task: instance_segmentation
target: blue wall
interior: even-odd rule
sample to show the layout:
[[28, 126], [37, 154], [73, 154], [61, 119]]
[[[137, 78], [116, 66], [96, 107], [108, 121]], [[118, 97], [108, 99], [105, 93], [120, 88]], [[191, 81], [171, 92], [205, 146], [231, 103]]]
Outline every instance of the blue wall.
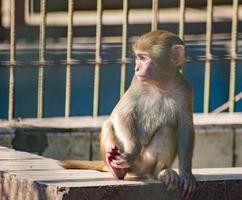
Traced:
[[[100, 79], [100, 104], [99, 115], [106, 115], [110, 113], [119, 99], [120, 69], [120, 65], [116, 62], [120, 57], [121, 51], [120, 44], [113, 44], [111, 45], [103, 45], [102, 58], [106, 60], [111, 60], [111, 63], [102, 65], [100, 70], [101, 74]], [[16, 71], [15, 106], [15, 117], [25, 118], [36, 117], [37, 111], [37, 88], [38, 68], [35, 66], [17, 66]], [[94, 75], [94, 66], [89, 64], [83, 64], [72, 67], [72, 82], [71, 105], [71, 116], [92, 115], [93, 89]], [[44, 117], [64, 116], [65, 96], [65, 65], [49, 66], [45, 68], [45, 78]], [[210, 110], [214, 110], [228, 100], [229, 84], [229, 77], [230, 63], [228, 62], [213, 62], [211, 69], [211, 87]], [[184, 68], [184, 75], [192, 85], [194, 92], [194, 112], [203, 112], [204, 63], [203, 62], [187, 63]], [[7, 118], [8, 106], [8, 77], [9, 69], [6, 67], [0, 67], [0, 118]], [[90, 59], [94, 59], [95, 53], [95, 48], [88, 48], [86, 49], [74, 49], [73, 55], [74, 59], [83, 60]], [[34, 60], [38, 60], [38, 50], [34, 49], [28, 50], [18, 50], [17, 59], [23, 61]], [[200, 44], [188, 43], [187, 48], [189, 57], [204, 56], [205, 52], [205, 46]], [[47, 54], [47, 60], [57, 60], [55, 61], [65, 60], [66, 56], [66, 49], [48, 49]], [[237, 62], [237, 68], [236, 93], [242, 92], [242, 62]], [[229, 54], [225, 44], [213, 45], [213, 54], [218, 56]], [[134, 72], [134, 64], [127, 65], [127, 87], [130, 83]], [[8, 51], [1, 51], [1, 61], [9, 59]], [[235, 111], [242, 111], [242, 100], [235, 105]]]

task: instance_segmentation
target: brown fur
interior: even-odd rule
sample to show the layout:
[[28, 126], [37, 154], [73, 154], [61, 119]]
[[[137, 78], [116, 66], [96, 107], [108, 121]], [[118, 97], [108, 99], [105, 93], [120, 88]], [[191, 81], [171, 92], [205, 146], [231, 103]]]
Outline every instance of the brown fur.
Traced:
[[[103, 124], [100, 136], [100, 150], [103, 162], [93, 164], [87, 161], [65, 161], [63, 166], [70, 168], [95, 169], [101, 171], [108, 168], [116, 178], [122, 178], [127, 174], [131, 173], [138, 177], [151, 176], [157, 179], [165, 179], [168, 189], [177, 188], [180, 181], [178, 175], [171, 168], [173, 161], [178, 152], [180, 180], [189, 184], [184, 187], [185, 194], [190, 197], [195, 188], [195, 179], [191, 172], [194, 137], [194, 130], [192, 112], [192, 90], [190, 85], [179, 71], [185, 59], [185, 49], [183, 41], [176, 35], [167, 31], [153, 31], [140, 37], [133, 47], [136, 58], [135, 74], [131, 85], [115, 107], [110, 116]], [[118, 156], [109, 161], [110, 152], [115, 145], [119, 151], [119, 156]]]
[[59, 162], [60, 166], [61, 166], [67, 169], [87, 169], [100, 171], [105, 172], [109, 171], [108, 170], [108, 169], [106, 165], [103, 161], [87, 161], [81, 160], [83, 161], [75, 160], [67, 160], [65, 161], [61, 161]]

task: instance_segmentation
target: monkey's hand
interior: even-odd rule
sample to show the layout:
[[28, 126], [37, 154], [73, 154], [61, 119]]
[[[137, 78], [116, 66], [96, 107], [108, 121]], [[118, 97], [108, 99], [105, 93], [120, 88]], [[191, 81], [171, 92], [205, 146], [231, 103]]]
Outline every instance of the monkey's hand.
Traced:
[[116, 168], [123, 169], [129, 168], [131, 166], [131, 162], [129, 160], [128, 156], [126, 154], [122, 153], [123, 154], [120, 154], [117, 156], [116, 157], [113, 161], [112, 159], [111, 165]]
[[118, 148], [115, 145], [110, 151], [108, 151], [107, 155], [106, 153], [106, 157], [107, 163], [113, 175], [119, 179], [123, 179], [127, 172], [128, 171], [124, 168], [120, 168], [118, 167], [114, 164], [112, 163], [115, 163], [116, 159], [121, 156], [121, 153], [120, 153]]
[[167, 191], [169, 191], [177, 189], [179, 186], [180, 179], [178, 175], [174, 170], [170, 169], [165, 169], [161, 171], [158, 176], [158, 179], [164, 181]]
[[116, 168], [123, 169], [130, 168], [132, 166], [139, 156], [139, 154], [141, 150], [141, 145], [138, 139], [137, 142], [138, 143], [130, 143], [129, 146], [128, 144], [126, 149], [124, 144], [124, 152], [122, 152], [118, 151], [119, 155], [117, 155], [113, 161], [111, 163], [112, 166]]
[[192, 199], [193, 196], [195, 192], [196, 188], [196, 180], [192, 173], [188, 173], [187, 172], [183, 173], [180, 173], [180, 187], [181, 185], [183, 192], [182, 190], [182, 195], [183, 199], [188, 200]]

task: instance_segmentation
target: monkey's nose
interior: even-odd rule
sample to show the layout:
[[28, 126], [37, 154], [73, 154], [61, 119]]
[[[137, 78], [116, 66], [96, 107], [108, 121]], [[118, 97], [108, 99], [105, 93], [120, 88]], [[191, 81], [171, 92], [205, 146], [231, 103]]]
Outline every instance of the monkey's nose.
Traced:
[[135, 67], [135, 71], [137, 72], [141, 69], [140, 68], [137, 64]]

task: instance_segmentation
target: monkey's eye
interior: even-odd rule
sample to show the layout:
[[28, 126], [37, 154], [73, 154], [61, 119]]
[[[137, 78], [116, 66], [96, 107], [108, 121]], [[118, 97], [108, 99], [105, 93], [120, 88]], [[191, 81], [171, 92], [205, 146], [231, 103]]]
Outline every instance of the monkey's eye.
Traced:
[[144, 61], [148, 58], [144, 56], [140, 56], [140, 60], [143, 61]]
[[144, 62], [148, 61], [149, 60], [149, 56], [144, 54], [139, 54], [137, 55], [136, 56], [136, 60], [138, 60]]

